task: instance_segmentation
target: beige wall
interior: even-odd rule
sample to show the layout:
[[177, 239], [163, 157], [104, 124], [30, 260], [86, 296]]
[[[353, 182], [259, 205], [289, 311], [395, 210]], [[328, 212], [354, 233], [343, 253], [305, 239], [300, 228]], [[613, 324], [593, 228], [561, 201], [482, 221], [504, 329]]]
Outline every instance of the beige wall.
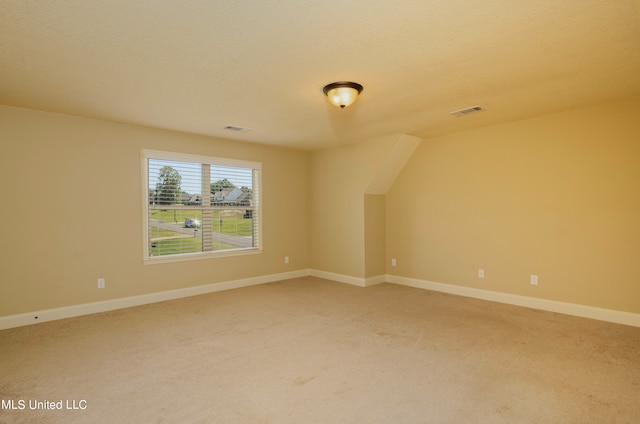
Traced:
[[[387, 272], [407, 277], [631, 312], [640, 312], [640, 113], [640, 97], [623, 101], [424, 140], [386, 196], [386, 238]], [[539, 286], [529, 285], [530, 274], [539, 274]], [[398, 259], [398, 266], [392, 269], [388, 266], [391, 257]], [[477, 268], [485, 268], [486, 278], [478, 279]]]
[[[639, 98], [429, 139], [421, 143], [386, 195], [366, 194], [399, 144], [397, 136], [311, 153], [0, 106], [0, 138], [2, 145], [2, 177], [0, 316], [310, 268], [357, 278], [375, 277], [383, 273], [632, 312], [640, 311], [640, 142]], [[263, 163], [264, 223], [264, 254], [147, 266], [142, 263], [141, 181], [140, 152], [143, 148], [259, 161]], [[97, 290], [96, 278], [107, 278], [107, 289]], [[541, 277], [537, 288], [529, 284], [530, 273]], [[486, 279], [477, 279], [477, 268], [485, 268]], [[399, 260], [396, 268], [390, 268], [391, 257]], [[285, 254], [292, 260], [288, 266], [283, 263]]]
[[385, 275], [385, 269], [385, 195], [364, 194], [364, 218], [365, 240], [364, 246], [365, 258], [365, 278], [370, 278]]
[[312, 268], [321, 271], [325, 271], [360, 278], [365, 278], [365, 245], [364, 196], [367, 188], [383, 163], [386, 156], [393, 147], [396, 137], [388, 137], [348, 146], [313, 152], [311, 160], [311, 192], [312, 196], [311, 207], [311, 246]]
[[[0, 210], [1, 234], [0, 316], [245, 278], [309, 268], [309, 249], [309, 153], [198, 136], [0, 106], [2, 206]], [[143, 265], [142, 248], [141, 152], [143, 148], [231, 158], [263, 162], [263, 222], [264, 250], [263, 254], [165, 264]], [[106, 288], [98, 291], [96, 281], [100, 277], [106, 278]], [[283, 264], [285, 254], [291, 257], [290, 265]]]

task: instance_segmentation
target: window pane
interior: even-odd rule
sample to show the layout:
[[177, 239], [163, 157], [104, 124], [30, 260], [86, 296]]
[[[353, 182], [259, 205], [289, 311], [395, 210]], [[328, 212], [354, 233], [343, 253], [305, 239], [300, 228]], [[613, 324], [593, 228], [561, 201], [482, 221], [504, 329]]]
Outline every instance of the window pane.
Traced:
[[212, 230], [213, 234], [213, 250], [220, 250], [244, 248], [254, 247], [252, 210], [229, 209], [213, 210]]
[[146, 180], [144, 189], [148, 194], [145, 207], [147, 230], [145, 237], [145, 258], [188, 254], [243, 250], [261, 250], [260, 235], [260, 163], [145, 150]]
[[214, 250], [225, 249], [257, 247], [257, 241], [254, 236], [255, 223], [253, 218], [254, 212], [254, 185], [253, 170], [249, 168], [228, 167], [211, 165], [211, 204], [214, 208], [212, 222]]
[[252, 184], [252, 168], [231, 167], [216, 165], [211, 165], [211, 182], [213, 183], [219, 180], [227, 180], [235, 186], [240, 188], [244, 186], [251, 188]]
[[202, 231], [201, 227], [202, 217], [202, 210], [155, 209], [149, 211], [149, 230], [150, 256], [158, 256], [202, 252]]
[[202, 188], [201, 165], [197, 163], [182, 162], [166, 160], [149, 159], [149, 200], [151, 205], [202, 205]]

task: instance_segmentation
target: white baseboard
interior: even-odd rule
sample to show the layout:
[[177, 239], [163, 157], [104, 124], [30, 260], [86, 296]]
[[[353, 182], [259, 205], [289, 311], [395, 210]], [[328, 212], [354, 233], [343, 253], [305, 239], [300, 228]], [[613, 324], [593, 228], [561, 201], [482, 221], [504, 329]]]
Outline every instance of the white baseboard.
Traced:
[[536, 309], [593, 319], [633, 326], [640, 327], [640, 314], [569, 303], [486, 290], [429, 281], [386, 274], [386, 281], [391, 283], [463, 296]]
[[316, 277], [330, 280], [334, 281], [353, 285], [361, 287], [365, 287], [366, 282], [364, 278], [360, 278], [346, 275], [342, 274], [333, 273], [319, 270], [311, 269], [309, 275]]
[[311, 269], [309, 275], [316, 277], [330, 280], [334, 281], [353, 285], [361, 287], [367, 287], [386, 282], [386, 276], [384, 275], [374, 276], [376, 277], [363, 278], [355, 277], [346, 275]]
[[103, 312], [164, 301], [238, 288], [262, 284], [283, 280], [302, 277], [310, 275], [308, 268], [302, 270], [289, 272], [209, 284], [147, 294], [123, 298], [95, 302], [33, 312], [0, 317], [0, 330], [55, 320]]
[[361, 278], [312, 269], [304, 269], [289, 272], [216, 283], [117, 299], [103, 301], [0, 317], [0, 330], [55, 320], [102, 312], [220, 291], [308, 276], [312, 276], [362, 287], [367, 287], [385, 282], [497, 302], [616, 323], [640, 327], [640, 314], [556, 301], [480, 289], [435, 282], [387, 274], [368, 278]]
[[387, 276], [385, 275], [378, 275], [380, 276], [370, 277], [365, 279], [364, 282], [364, 286], [367, 287], [387, 282]]

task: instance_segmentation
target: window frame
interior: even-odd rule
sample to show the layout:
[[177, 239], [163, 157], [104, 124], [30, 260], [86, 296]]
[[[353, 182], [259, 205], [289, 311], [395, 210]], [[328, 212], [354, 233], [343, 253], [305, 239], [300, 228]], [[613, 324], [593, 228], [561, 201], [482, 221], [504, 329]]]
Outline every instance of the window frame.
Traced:
[[[141, 159], [142, 185], [143, 264], [150, 264], [189, 261], [234, 256], [261, 254], [263, 250], [262, 223], [262, 163], [260, 162], [233, 159], [191, 154], [146, 149], [142, 149]], [[258, 173], [255, 179], [256, 188], [254, 188], [256, 194], [254, 200], [257, 202], [252, 213], [257, 240], [257, 246], [246, 248], [212, 251], [184, 253], [156, 256], [151, 256], [149, 245], [149, 198], [150, 194], [149, 185], [149, 159], [196, 163], [213, 165], [226, 167], [249, 168]], [[206, 207], [202, 205], [202, 210]]]

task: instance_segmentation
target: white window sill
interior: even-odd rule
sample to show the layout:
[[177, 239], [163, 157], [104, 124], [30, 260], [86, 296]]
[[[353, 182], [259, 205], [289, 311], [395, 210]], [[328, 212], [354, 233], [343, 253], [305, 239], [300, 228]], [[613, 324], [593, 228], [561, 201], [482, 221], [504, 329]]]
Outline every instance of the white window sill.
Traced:
[[224, 251], [200, 253], [194, 253], [175, 255], [171, 255], [146, 258], [144, 260], [144, 265], [190, 261], [228, 257], [262, 254], [262, 249], [256, 248], [249, 248], [247, 249], [228, 250]]

